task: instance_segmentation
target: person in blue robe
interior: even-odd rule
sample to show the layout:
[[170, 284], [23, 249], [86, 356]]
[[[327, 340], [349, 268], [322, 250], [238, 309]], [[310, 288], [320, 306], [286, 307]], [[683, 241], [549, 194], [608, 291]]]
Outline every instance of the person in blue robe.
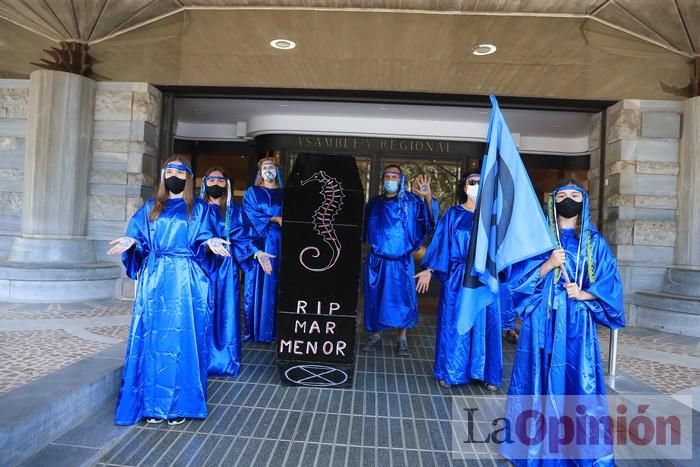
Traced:
[[257, 248], [271, 255], [267, 260], [271, 263], [271, 274], [266, 274], [262, 265], [250, 262], [246, 265], [244, 304], [245, 322], [246, 326], [244, 340], [250, 339], [254, 342], [273, 342], [276, 337], [276, 316], [281, 237], [283, 192], [280, 172], [274, 158], [263, 158], [258, 163], [258, 171], [255, 183], [246, 190], [243, 200], [243, 209], [251, 236]]
[[[591, 223], [588, 193], [575, 182], [568, 180], [553, 190], [547, 205], [547, 217], [553, 237], [560, 247], [551, 253], [516, 264], [512, 269], [509, 283], [515, 308], [522, 324], [506, 405], [506, 419], [510, 420], [513, 428], [512, 441], [501, 444], [501, 453], [517, 466], [613, 466], [614, 462], [610, 434], [604, 377], [596, 326], [601, 325], [614, 330], [624, 326], [623, 291], [614, 256], [604, 238]], [[576, 442], [548, 444], [549, 436], [541, 443], [525, 441], [543, 427], [543, 423], [533, 423], [527, 428], [519, 427], [524, 437], [518, 437], [517, 419], [528, 411], [541, 414], [546, 418], [565, 416], [598, 421], [596, 433], [577, 432]]]
[[513, 306], [513, 302], [510, 291], [506, 283], [502, 281], [499, 287], [499, 302], [501, 317], [501, 327], [504, 332], [504, 339], [511, 344], [517, 344], [518, 334], [516, 327], [516, 314]]
[[239, 269], [251, 258], [257, 259], [266, 273], [271, 273], [271, 265], [269, 259], [265, 261], [266, 254], [258, 249], [250, 238], [244, 225], [242, 207], [231, 200], [231, 184], [223, 168], [214, 166], [208, 169], [203, 177], [200, 195], [212, 208], [217, 221], [217, 235], [230, 242], [229, 250], [232, 256], [211, 256], [210, 261], [210, 273], [211, 293], [213, 300], [212, 331], [209, 336], [210, 346], [209, 374], [234, 376], [238, 374], [240, 369], [241, 337], [240, 302], [240, 282]]
[[383, 172], [384, 193], [371, 199], [366, 205], [364, 237], [370, 248], [366, 261], [363, 281], [364, 291], [364, 326], [370, 334], [368, 343], [362, 348], [366, 352], [372, 352], [381, 345], [381, 331], [393, 328], [400, 328], [397, 344], [397, 355], [404, 357], [409, 356], [407, 341], [407, 330], [418, 324], [418, 302], [415, 288], [413, 252], [418, 249], [433, 226], [433, 216], [437, 216], [439, 209], [431, 194], [429, 178], [417, 177], [413, 193], [406, 191], [405, 178], [399, 166], [387, 165]]
[[460, 334], [457, 329], [458, 316], [460, 312], [459, 297], [465, 274], [465, 270], [480, 178], [480, 174], [472, 174], [462, 178], [458, 184], [457, 193], [460, 203], [450, 208], [440, 219], [422, 262], [422, 266], [427, 269], [416, 275], [418, 279], [417, 289], [420, 294], [427, 291], [432, 274], [435, 273], [443, 284], [438, 307], [434, 375], [439, 384], [444, 387], [468, 383], [474, 380], [483, 381], [487, 390], [494, 391], [501, 385], [502, 371], [501, 325], [500, 307], [496, 304], [489, 305], [476, 319], [472, 328], [466, 334]]
[[226, 256], [225, 241], [216, 237], [216, 226], [212, 212], [204, 201], [194, 198], [192, 172], [189, 164], [179, 158], [172, 158], [166, 162], [155, 198], [147, 201], [131, 218], [125, 236], [114, 240], [108, 254], [121, 253], [128, 277], [137, 281], [133, 311], [120, 390], [116, 408], [115, 421], [116, 425], [132, 425], [145, 418], [148, 423], [160, 423], [165, 419], [172, 425], [183, 423], [186, 418], [206, 418], [207, 367], [209, 362], [208, 337], [210, 330], [210, 309], [209, 282], [204, 270], [207, 251]]

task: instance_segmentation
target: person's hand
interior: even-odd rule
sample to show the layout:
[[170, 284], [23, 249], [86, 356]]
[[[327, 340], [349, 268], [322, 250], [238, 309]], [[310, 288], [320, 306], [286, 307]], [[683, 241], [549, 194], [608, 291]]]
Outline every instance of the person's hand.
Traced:
[[416, 290], [419, 293], [424, 293], [428, 290], [430, 282], [432, 276], [432, 272], [430, 269], [426, 269], [415, 275], [413, 279], [417, 279]]
[[111, 241], [109, 245], [113, 245], [106, 253], [110, 255], [120, 254], [130, 249], [136, 242], [135, 238], [124, 236]]
[[271, 222], [276, 223], [280, 226], [282, 226], [282, 224], [283, 218], [279, 216], [274, 216], [270, 218], [270, 220]]
[[583, 293], [576, 283], [572, 282], [564, 284], [567, 294], [568, 298], [574, 300], [584, 300]]
[[207, 245], [212, 252], [217, 255], [226, 257], [231, 255], [225, 245], [230, 245], [230, 242], [222, 239], [214, 237], [206, 241]]
[[428, 200], [432, 199], [431, 185], [430, 187], [431, 179], [432, 178], [421, 175], [418, 175], [414, 182], [414, 192], [422, 196]]
[[565, 261], [565, 251], [562, 249], [556, 249], [552, 251], [552, 252], [548, 261], [553, 268], [559, 267], [563, 265]]
[[270, 258], [274, 258], [277, 256], [266, 253], [266, 252], [260, 250], [254, 255], [260, 265], [265, 273], [269, 275], [272, 273], [272, 266]]

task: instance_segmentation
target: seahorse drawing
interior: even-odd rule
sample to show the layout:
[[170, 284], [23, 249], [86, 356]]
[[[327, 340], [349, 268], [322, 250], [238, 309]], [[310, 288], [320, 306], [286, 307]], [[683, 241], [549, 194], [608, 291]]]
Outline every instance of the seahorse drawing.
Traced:
[[345, 195], [343, 191], [342, 186], [338, 180], [330, 176], [324, 171], [320, 171], [300, 183], [304, 185], [310, 182], [315, 181], [321, 183], [321, 189], [320, 193], [323, 197], [322, 203], [316, 210], [313, 216], [313, 223], [315, 231], [331, 249], [332, 253], [330, 260], [326, 266], [321, 268], [314, 268], [307, 266], [304, 262], [303, 256], [310, 250], [312, 258], [319, 258], [321, 254], [320, 250], [314, 246], [309, 246], [301, 250], [299, 257], [300, 263], [308, 270], [316, 272], [323, 272], [333, 267], [339, 258], [341, 250], [341, 245], [334, 228], [333, 222], [336, 216], [342, 207]]

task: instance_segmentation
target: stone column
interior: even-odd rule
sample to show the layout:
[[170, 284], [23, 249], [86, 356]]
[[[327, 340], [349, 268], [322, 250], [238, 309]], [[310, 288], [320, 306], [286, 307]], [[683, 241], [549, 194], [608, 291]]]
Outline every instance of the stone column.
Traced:
[[86, 233], [88, 176], [90, 167], [94, 101], [96, 83], [92, 79], [69, 73], [43, 70], [33, 72], [30, 77], [30, 91], [24, 173], [24, 182], [21, 237], [16, 237], [10, 252], [9, 261], [21, 263], [92, 263], [96, 262], [94, 244], [85, 240]]
[[623, 100], [607, 110], [606, 154], [604, 167], [600, 167], [604, 197], [603, 201], [602, 230], [618, 260], [618, 267], [623, 281], [628, 324], [652, 326], [657, 319], [646, 313], [643, 319], [639, 319], [640, 308], [634, 306], [635, 298], [639, 293], [655, 292], [661, 289], [668, 268], [673, 265], [673, 259], [677, 228], [676, 224], [678, 157], [681, 117], [681, 102], [671, 101]]
[[[676, 265], [700, 269], [700, 97], [695, 97], [684, 101], [683, 106], [683, 130], [680, 143], [679, 160], [680, 170], [678, 192], [678, 231], [674, 257]], [[700, 295], [700, 283], [696, 290]]]
[[92, 149], [96, 82], [88, 78], [63, 72], [42, 70], [33, 72], [30, 76], [23, 192], [21, 235], [14, 239], [7, 261], [0, 262], [0, 300], [14, 302], [66, 302], [113, 297], [121, 268], [115, 264], [97, 262], [94, 241], [87, 238], [88, 187]]

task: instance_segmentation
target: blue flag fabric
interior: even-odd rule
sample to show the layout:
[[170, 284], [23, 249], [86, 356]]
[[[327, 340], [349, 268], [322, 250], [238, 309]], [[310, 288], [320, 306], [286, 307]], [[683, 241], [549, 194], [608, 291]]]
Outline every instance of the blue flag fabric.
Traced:
[[480, 186], [475, 213], [466, 265], [466, 270], [472, 273], [465, 276], [459, 300], [459, 310], [457, 328], [460, 335], [469, 332], [479, 313], [483, 312], [488, 305], [497, 301], [499, 290], [499, 272], [522, 260], [553, 250], [556, 246], [548, 228], [543, 212], [506, 122], [501, 112], [495, 96], [490, 96], [492, 107], [490, 123], [487, 136], [488, 152], [482, 165]]

